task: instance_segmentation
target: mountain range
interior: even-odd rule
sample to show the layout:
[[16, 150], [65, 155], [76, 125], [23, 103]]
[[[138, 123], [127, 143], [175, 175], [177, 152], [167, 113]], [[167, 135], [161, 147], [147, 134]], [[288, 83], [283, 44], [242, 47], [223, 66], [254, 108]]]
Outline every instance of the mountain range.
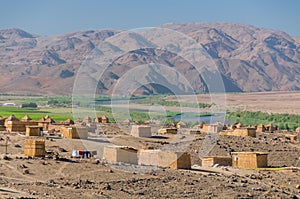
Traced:
[[[206, 51], [210, 56], [220, 72], [225, 85], [226, 91], [235, 92], [244, 91], [248, 92], [265, 91], [285, 91], [300, 90], [300, 37], [293, 37], [281, 31], [259, 28], [248, 25], [229, 23], [210, 23], [200, 22], [198, 23], [172, 24], [165, 24], [160, 27], [171, 29], [185, 34], [197, 41]], [[42, 36], [32, 34], [20, 29], [12, 28], [0, 30], [0, 93], [45, 94], [72, 94], [74, 81], [81, 65], [96, 47], [107, 39], [123, 31], [117, 30], [96, 30], [80, 31], [58, 35]], [[194, 68], [186, 61], [172, 53], [161, 49], [141, 49], [126, 54], [112, 61], [111, 65], [97, 84], [97, 92], [102, 93], [110, 93], [123, 75], [135, 66], [151, 62], [156, 62], [172, 68], [184, 74], [187, 79], [192, 80], [196, 92], [202, 92], [207, 90], [207, 86], [199, 74], [195, 74]], [[161, 93], [170, 92], [165, 88], [179, 86], [175, 73], [163, 82], [164, 86], [154, 84], [142, 85], [136, 92], [144, 94]], [[159, 72], [149, 71], [153, 74], [151, 78], [160, 78]], [[133, 42], [137, 43], [143, 41], [138, 37], [132, 37]]]

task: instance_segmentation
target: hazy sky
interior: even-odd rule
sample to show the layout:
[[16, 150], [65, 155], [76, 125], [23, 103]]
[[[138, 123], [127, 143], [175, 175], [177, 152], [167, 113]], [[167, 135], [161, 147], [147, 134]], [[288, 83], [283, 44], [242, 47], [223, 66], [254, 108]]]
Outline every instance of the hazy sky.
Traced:
[[259, 27], [275, 29], [284, 31], [292, 35], [300, 35], [300, 0], [198, 0], [104, 0], [4, 0], [0, 0], [0, 29], [12, 27], [20, 28], [32, 33], [43, 35], [57, 34], [79, 30], [98, 29], [128, 29], [155, 26], [165, 23], [172, 23], [199, 22], [203, 21], [210, 22], [234, 22], [253, 25]]

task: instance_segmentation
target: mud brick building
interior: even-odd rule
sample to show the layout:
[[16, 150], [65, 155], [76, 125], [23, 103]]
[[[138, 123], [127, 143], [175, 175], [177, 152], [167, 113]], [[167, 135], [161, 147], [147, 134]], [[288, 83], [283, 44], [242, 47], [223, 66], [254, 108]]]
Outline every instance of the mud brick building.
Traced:
[[25, 156], [34, 157], [44, 157], [45, 155], [45, 140], [39, 139], [28, 139], [24, 141], [24, 154]]
[[137, 154], [138, 150], [132, 147], [126, 146], [106, 146], [104, 149], [103, 154], [103, 158], [105, 158], [108, 162], [113, 163], [124, 162], [122, 163], [137, 164], [138, 162], [138, 158]]
[[208, 157], [205, 157], [201, 158], [201, 165], [204, 167], [211, 167], [217, 164], [221, 166], [231, 166], [232, 164], [232, 158], [229, 156], [212, 156]]
[[244, 137], [248, 136], [252, 137], [256, 137], [256, 129], [254, 128], [248, 128], [245, 127], [241, 128], [237, 128], [232, 131], [222, 131], [221, 130], [220, 135], [237, 136]]
[[268, 166], [268, 153], [266, 152], [233, 152], [231, 153], [232, 157], [232, 165], [233, 167], [244, 168], [263, 168]]
[[135, 137], [151, 137], [152, 135], [151, 131], [151, 127], [150, 126], [142, 125], [133, 125], [131, 131], [131, 135]]
[[174, 169], [190, 169], [191, 167], [191, 161], [190, 156], [188, 153], [184, 152], [173, 152], [169, 151], [153, 150], [143, 150], [139, 151], [138, 158], [138, 164], [141, 165], [149, 165], [163, 167], [168, 167]]
[[88, 137], [88, 127], [82, 127], [68, 126], [64, 126], [60, 128], [60, 131], [64, 138], [77, 139], [87, 139]]
[[43, 128], [39, 126], [26, 126], [26, 131], [25, 135], [28, 136], [42, 136], [42, 134]]

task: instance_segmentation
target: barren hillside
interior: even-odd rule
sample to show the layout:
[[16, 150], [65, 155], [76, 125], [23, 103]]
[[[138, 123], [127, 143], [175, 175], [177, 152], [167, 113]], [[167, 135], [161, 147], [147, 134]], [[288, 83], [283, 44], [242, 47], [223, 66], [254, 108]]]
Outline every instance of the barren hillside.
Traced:
[[[222, 75], [227, 91], [252, 91], [299, 90], [300, 72], [300, 47], [299, 38], [290, 36], [284, 32], [273, 30], [257, 28], [252, 26], [228, 23], [187, 23], [185, 24], [166, 24], [161, 27], [172, 29], [186, 34], [194, 39], [202, 45], [213, 59]], [[104, 40], [120, 32], [115, 30], [99, 30], [81, 31], [60, 35], [40, 36], [29, 33], [19, 29], [0, 30], [0, 71], [2, 75], [0, 82], [0, 93], [21, 93], [68, 94], [72, 92], [73, 82], [79, 67], [89, 54]], [[191, 81], [197, 92], [204, 91], [208, 89], [200, 74], [196, 73], [193, 67], [181, 58], [167, 51], [155, 49], [142, 49], [124, 55], [113, 61], [111, 67], [104, 75], [103, 82], [98, 82], [98, 92], [110, 93], [114, 86], [127, 71], [135, 66], [150, 62], [156, 62], [174, 68], [178, 72], [184, 74], [185, 78]], [[168, 90], [158, 85], [143, 85], [137, 92], [147, 94], [168, 92]], [[177, 86], [174, 78], [164, 82], [164, 87]], [[144, 42], [145, 38], [133, 37], [131, 42], [135, 43]], [[151, 73], [150, 79], [157, 77], [158, 73]]]

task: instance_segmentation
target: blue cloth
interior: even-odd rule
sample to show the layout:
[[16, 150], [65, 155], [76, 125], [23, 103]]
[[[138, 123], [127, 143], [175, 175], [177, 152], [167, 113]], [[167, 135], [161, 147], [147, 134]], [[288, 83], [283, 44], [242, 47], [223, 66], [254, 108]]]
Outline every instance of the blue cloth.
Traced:
[[86, 156], [87, 159], [88, 157], [89, 152], [85, 150], [84, 152], [83, 150], [82, 157], [83, 158]]

